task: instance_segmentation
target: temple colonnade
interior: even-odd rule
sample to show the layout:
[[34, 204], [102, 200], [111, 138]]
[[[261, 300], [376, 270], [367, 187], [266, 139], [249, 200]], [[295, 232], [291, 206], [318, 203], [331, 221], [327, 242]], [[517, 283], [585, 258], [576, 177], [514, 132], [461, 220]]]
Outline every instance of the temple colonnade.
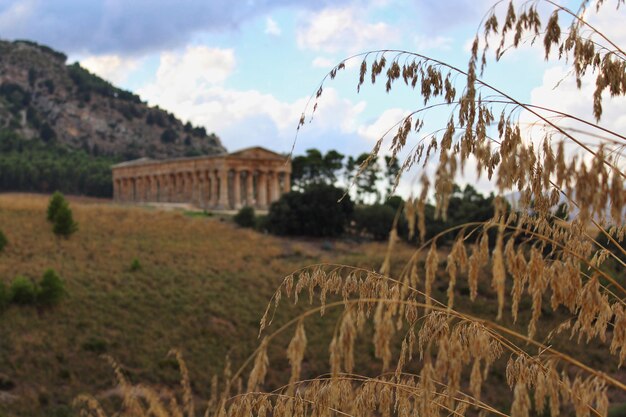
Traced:
[[291, 187], [290, 181], [291, 167], [283, 156], [259, 147], [224, 155], [172, 159], [159, 161], [144, 159], [117, 164], [113, 168], [113, 188], [115, 201], [125, 203], [189, 203], [204, 209], [238, 209], [246, 205], [260, 209], [266, 209], [284, 193], [289, 191]]

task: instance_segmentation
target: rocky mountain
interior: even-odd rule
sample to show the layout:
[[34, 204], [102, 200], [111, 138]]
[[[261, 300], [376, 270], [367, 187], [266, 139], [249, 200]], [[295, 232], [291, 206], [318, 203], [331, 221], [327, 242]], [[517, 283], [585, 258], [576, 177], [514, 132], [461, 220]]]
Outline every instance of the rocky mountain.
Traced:
[[34, 42], [18, 40], [12, 42], [0, 41], [0, 130], [16, 132], [22, 139], [69, 147], [75, 150], [80, 150], [95, 157], [108, 157], [118, 160], [127, 160], [142, 157], [161, 158], [218, 154], [226, 151], [219, 139], [214, 133], [207, 134], [205, 128], [184, 124], [172, 114], [156, 107], [150, 107], [135, 94], [118, 88], [86, 70], [76, 63], [68, 66], [66, 55]]

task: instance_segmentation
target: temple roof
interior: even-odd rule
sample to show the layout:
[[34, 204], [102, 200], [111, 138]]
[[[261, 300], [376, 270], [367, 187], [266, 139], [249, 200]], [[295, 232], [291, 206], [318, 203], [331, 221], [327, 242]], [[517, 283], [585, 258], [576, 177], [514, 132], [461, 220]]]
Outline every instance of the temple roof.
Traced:
[[286, 155], [280, 154], [260, 146], [255, 146], [242, 149], [231, 153], [214, 155], [205, 155], [189, 157], [183, 157], [163, 159], [154, 159], [146, 157], [114, 164], [111, 168], [119, 168], [144, 165], [149, 164], [176, 161], [198, 160], [205, 159], [227, 158], [246, 159], [271, 159], [284, 161], [287, 158]]

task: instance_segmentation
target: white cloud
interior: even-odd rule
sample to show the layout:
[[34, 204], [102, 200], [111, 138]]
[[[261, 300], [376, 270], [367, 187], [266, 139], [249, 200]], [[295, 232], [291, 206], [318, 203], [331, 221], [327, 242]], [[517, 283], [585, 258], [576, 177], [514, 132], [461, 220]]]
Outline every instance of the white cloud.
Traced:
[[[593, 95], [595, 88], [595, 74], [589, 74], [583, 78], [582, 85], [580, 91], [576, 86], [575, 80], [565, 67], [559, 66], [545, 70], [542, 85], [531, 90], [531, 103], [537, 105], [556, 110], [579, 117], [590, 122], [595, 123], [593, 115]], [[599, 125], [616, 132], [626, 132], [626, 116], [623, 111], [626, 106], [626, 97], [609, 98], [609, 93], [605, 91], [603, 102], [603, 114]], [[592, 128], [570, 120], [564, 122], [559, 119], [553, 119], [556, 123], [592, 132]], [[596, 134], [606, 135], [596, 130]]]
[[[385, 133], [387, 138], [393, 137], [395, 130], [393, 126], [409, 114], [409, 111], [401, 108], [393, 108], [385, 110], [373, 123], [359, 127], [358, 132], [361, 136], [367, 139], [372, 143], [373, 143], [380, 139]], [[387, 133], [391, 127], [392, 130], [388, 133]]]
[[[236, 90], [224, 87], [223, 83], [233, 72], [235, 65], [235, 58], [231, 50], [215, 49], [196, 47], [177, 53], [165, 53], [161, 55], [160, 64], [155, 77], [151, 82], [139, 89], [138, 93], [152, 105], [156, 105], [173, 112], [178, 116], [195, 124], [201, 125], [223, 137], [225, 146], [231, 149], [255, 143], [266, 143], [271, 140], [273, 147], [283, 151], [290, 149], [300, 116], [309, 98], [305, 97], [290, 102], [282, 101], [272, 95], [255, 90]], [[341, 98], [333, 88], [327, 88], [320, 99], [314, 122], [306, 126], [307, 133], [317, 137], [323, 136], [323, 132], [333, 132], [335, 137], [344, 134], [356, 134], [359, 127], [358, 119], [365, 107], [365, 101], [354, 102]], [[259, 137], [260, 133], [254, 129], [255, 124], [263, 124], [265, 130], [278, 137]]]
[[315, 58], [312, 62], [312, 66], [318, 68], [330, 69], [335, 66], [337, 62], [329, 58], [328, 58], [320, 56]]
[[280, 36], [282, 32], [281, 28], [278, 26], [277, 22], [272, 19], [271, 17], [267, 17], [266, 21], [265, 34], [266, 34], [274, 36]]
[[138, 68], [141, 60], [134, 58], [125, 58], [118, 55], [101, 55], [97, 56], [89, 56], [79, 60], [80, 63], [83, 67], [114, 84], [118, 85], [126, 81], [131, 72]]
[[421, 35], [417, 35], [414, 40], [415, 48], [417, 52], [435, 49], [445, 50], [449, 50], [451, 46], [453, 40], [451, 37], [441, 36], [430, 37]]
[[160, 57], [160, 64], [155, 78], [152, 82], [138, 90], [139, 94], [150, 102], [174, 110], [179, 106], [193, 106], [195, 99], [199, 93], [213, 86], [221, 84], [234, 71], [235, 65], [234, 51], [230, 49], [209, 48], [202, 46], [187, 47], [184, 51], [162, 53]]
[[352, 7], [327, 8], [317, 13], [311, 13], [307, 15], [307, 20], [299, 29], [297, 33], [297, 42], [299, 47], [303, 49], [310, 49], [314, 51], [354, 53], [367, 49], [371, 49], [378, 45], [389, 45], [389, 42], [397, 38], [397, 31], [384, 22], [370, 23], [359, 9]]

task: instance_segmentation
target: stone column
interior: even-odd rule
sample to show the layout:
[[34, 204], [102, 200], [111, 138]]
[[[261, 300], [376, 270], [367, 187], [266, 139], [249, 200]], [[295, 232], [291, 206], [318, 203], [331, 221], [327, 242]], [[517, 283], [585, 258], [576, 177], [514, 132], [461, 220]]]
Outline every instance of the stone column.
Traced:
[[233, 209], [241, 209], [241, 171], [234, 169], [233, 186]]
[[195, 172], [191, 172], [188, 176], [189, 180], [189, 188], [187, 191], [187, 202], [193, 204], [195, 204], [198, 198], [198, 177], [196, 173]]
[[291, 191], [290, 177], [290, 173], [286, 172], [284, 172], [283, 175], [283, 193], [287, 193]]
[[159, 197], [158, 201], [161, 202], [168, 202], [169, 200], [169, 179], [167, 174], [165, 175], [160, 176], [160, 182]]
[[134, 202], [136, 201], [137, 191], [137, 182], [135, 177], [131, 177], [133, 178], [130, 178], [130, 196], [129, 201]]
[[202, 175], [199, 171], [194, 174], [195, 185], [193, 189], [194, 196], [193, 197], [193, 203], [199, 207], [202, 207], [202, 199], [204, 198], [203, 194], [204, 186], [204, 178], [202, 178]]
[[168, 183], [169, 187], [168, 188], [168, 197], [167, 201], [171, 203], [175, 201], [176, 191], [176, 181], [177, 179], [175, 174], [169, 174], [168, 179]]
[[129, 201], [130, 197], [130, 181], [128, 178], [124, 178], [123, 180], [122, 178], [122, 201], [125, 202]]
[[280, 191], [279, 179], [278, 174], [275, 170], [271, 175], [270, 184], [270, 203], [271, 203], [279, 199]]
[[119, 200], [120, 202], [124, 202], [126, 198], [126, 180], [125, 178], [122, 178], [118, 181], [120, 181]]
[[252, 169], [247, 171], [246, 182], [246, 202], [245, 204], [250, 207], [254, 207], [254, 192], [253, 188], [254, 184], [253, 177], [253, 173]]
[[158, 180], [159, 180], [158, 176], [155, 175], [151, 177], [151, 185], [152, 185], [150, 201], [155, 202], [159, 201], [158, 200], [159, 191], [159, 187]]
[[119, 201], [120, 197], [119, 198], [120, 188], [120, 181], [119, 179], [115, 179], [113, 185], [113, 199], [115, 202]]
[[211, 191], [212, 180], [211, 175], [209, 171], [203, 171], [202, 175], [204, 179], [203, 187], [202, 192], [202, 196], [201, 207], [206, 210], [210, 205]]
[[176, 190], [176, 197], [175, 201], [179, 203], [184, 201], [185, 182], [186, 178], [184, 173], [179, 173], [178, 175], [177, 173]]
[[187, 172], [183, 174], [184, 178], [184, 187], [183, 189], [181, 202], [186, 203], [191, 203], [192, 183], [192, 174], [188, 172]]
[[261, 209], [266, 209], [268, 205], [267, 196], [267, 173], [263, 171], [259, 171], [257, 179], [257, 202], [256, 206]]
[[219, 176], [217, 172], [216, 171], [212, 171], [211, 173], [210, 171], [211, 185], [211, 189], [210, 206], [213, 207], [217, 207], [219, 203]]
[[135, 177], [134, 180], [134, 194], [133, 201], [135, 202], [139, 202], [141, 201], [141, 197], [142, 181], [141, 177]]
[[228, 172], [225, 168], [219, 171], [219, 198], [218, 202], [217, 207], [221, 209], [229, 209], [228, 192]]

